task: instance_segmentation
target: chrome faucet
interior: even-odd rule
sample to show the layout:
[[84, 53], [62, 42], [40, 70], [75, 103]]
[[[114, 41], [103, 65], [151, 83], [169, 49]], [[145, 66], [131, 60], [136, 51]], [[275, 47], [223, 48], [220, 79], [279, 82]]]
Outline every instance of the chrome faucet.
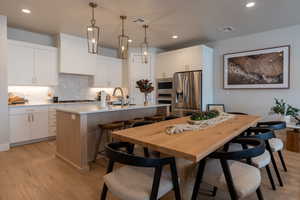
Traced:
[[120, 87], [116, 87], [113, 92], [113, 93], [112, 97], [113, 96], [120, 98], [120, 96], [116, 96], [116, 92], [119, 90], [121, 94], [121, 99], [122, 97], [121, 102], [122, 106], [124, 106], [125, 98], [124, 92], [122, 88]]

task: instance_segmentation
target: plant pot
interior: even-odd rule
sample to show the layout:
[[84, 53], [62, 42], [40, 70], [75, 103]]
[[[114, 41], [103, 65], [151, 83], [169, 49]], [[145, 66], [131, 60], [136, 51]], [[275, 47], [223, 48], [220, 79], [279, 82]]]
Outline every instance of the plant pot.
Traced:
[[292, 123], [291, 122], [292, 117], [290, 116], [281, 115], [280, 120], [286, 122], [288, 124]]

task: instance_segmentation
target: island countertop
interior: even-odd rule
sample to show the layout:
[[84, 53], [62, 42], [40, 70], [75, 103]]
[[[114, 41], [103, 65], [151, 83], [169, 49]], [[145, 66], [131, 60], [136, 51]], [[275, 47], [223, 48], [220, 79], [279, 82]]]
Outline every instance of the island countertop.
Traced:
[[63, 108], [58, 108], [55, 110], [65, 112], [82, 115], [87, 114], [91, 114], [105, 112], [110, 112], [126, 110], [142, 109], [149, 108], [154, 108], [170, 106], [169, 104], [151, 104], [144, 106], [146, 105], [132, 105], [122, 106], [118, 106], [112, 105], [114, 106], [101, 107], [100, 105], [96, 105], [95, 104], [91, 105], [75, 105], [71, 107]]

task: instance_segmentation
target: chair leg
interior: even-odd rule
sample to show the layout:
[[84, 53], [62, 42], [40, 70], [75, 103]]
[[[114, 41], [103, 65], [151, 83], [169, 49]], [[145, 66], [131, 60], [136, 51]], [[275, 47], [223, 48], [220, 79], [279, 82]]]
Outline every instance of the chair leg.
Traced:
[[269, 179], [273, 190], [276, 190], [276, 188], [272, 175], [269, 165], [268, 166], [267, 164], [266, 169], [268, 176]]
[[202, 181], [203, 176], [205, 168], [206, 161], [205, 158], [201, 160], [198, 167], [198, 170], [194, 186], [193, 191], [192, 198], [190, 199], [195, 200], [196, 200], [199, 192], [200, 185]]
[[213, 197], [215, 197], [217, 193], [218, 189], [218, 188], [214, 186], [212, 194]]
[[107, 193], [108, 189], [105, 183], [104, 183], [101, 196], [100, 199], [101, 200], [106, 200]]
[[93, 162], [96, 162], [99, 151], [99, 149], [101, 142], [103, 134], [103, 132], [104, 131], [100, 130], [99, 136], [96, 142], [95, 151], [94, 158]]
[[256, 191], [258, 199], [259, 200], [264, 200], [262, 193], [259, 187]]
[[280, 159], [285, 172], [287, 172], [287, 169], [284, 158], [283, 159], [282, 151], [278, 151], [278, 154]]
[[147, 147], [146, 149], [144, 146], [143, 151], [144, 149], [144, 155], [146, 158], [150, 157], [149, 151]]
[[279, 171], [275, 160], [274, 157], [273, 153], [270, 151], [272, 165], [273, 165], [277, 178], [279, 182], [279, 184], [282, 188], [283, 186], [283, 184]]

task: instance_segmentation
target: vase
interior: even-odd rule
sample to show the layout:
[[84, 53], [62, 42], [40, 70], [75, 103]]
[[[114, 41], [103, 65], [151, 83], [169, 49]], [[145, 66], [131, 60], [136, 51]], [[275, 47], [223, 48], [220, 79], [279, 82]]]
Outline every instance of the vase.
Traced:
[[148, 93], [144, 93], [145, 97], [144, 102], [144, 106], [147, 106], [148, 104]]
[[291, 122], [291, 116], [281, 115], [280, 118], [280, 120], [286, 122], [288, 124], [292, 123]]

